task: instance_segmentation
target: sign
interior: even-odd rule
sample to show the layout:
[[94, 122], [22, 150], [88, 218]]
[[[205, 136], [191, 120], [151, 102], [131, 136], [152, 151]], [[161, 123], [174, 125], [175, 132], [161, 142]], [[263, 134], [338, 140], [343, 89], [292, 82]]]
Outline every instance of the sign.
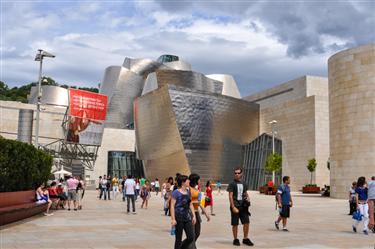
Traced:
[[104, 122], [106, 118], [107, 102], [107, 96], [105, 95], [74, 89], [69, 89], [69, 108], [67, 130], [68, 130], [66, 138], [67, 142], [89, 145], [101, 145], [101, 142], [104, 129]]
[[69, 89], [69, 115], [72, 116], [92, 120], [104, 121], [106, 117], [107, 103], [107, 96], [105, 95], [90, 92], [76, 89]]

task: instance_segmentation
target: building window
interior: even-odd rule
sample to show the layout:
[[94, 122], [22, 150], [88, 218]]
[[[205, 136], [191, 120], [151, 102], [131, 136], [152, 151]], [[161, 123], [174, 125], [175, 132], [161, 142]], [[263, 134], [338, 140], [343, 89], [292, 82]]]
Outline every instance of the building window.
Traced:
[[120, 151], [109, 151], [108, 154], [108, 170], [107, 175], [120, 177], [125, 176], [131, 175], [135, 177], [142, 177], [144, 176], [143, 165], [142, 161], [137, 159], [136, 157], [136, 153], [134, 152]]

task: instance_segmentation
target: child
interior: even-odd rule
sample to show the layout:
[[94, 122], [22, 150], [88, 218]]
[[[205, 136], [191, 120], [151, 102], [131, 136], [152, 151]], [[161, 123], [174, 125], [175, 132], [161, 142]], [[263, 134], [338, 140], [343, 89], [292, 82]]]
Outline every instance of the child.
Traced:
[[349, 215], [351, 215], [355, 212], [357, 207], [356, 200], [356, 191], [355, 193], [356, 186], [356, 182], [353, 182], [351, 187], [349, 191], [349, 198], [350, 210]]
[[278, 231], [279, 229], [279, 224], [281, 220], [283, 224], [283, 231], [289, 232], [287, 231], [289, 231], [286, 226], [287, 226], [287, 220], [290, 216], [290, 209], [293, 205], [293, 202], [291, 197], [289, 183], [290, 185], [290, 177], [288, 176], [284, 176], [283, 179], [283, 184], [278, 188], [277, 195], [277, 201], [279, 209], [279, 216], [277, 221], [275, 221], [275, 226]]

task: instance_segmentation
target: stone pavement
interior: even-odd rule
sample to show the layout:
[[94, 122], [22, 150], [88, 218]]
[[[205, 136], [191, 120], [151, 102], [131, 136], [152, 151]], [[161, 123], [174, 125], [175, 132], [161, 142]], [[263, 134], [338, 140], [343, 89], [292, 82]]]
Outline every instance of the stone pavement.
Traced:
[[[133, 249], [142, 248], [168, 249], [173, 247], [174, 237], [169, 235], [170, 227], [170, 219], [162, 214], [162, 200], [153, 193], [148, 210], [140, 209], [140, 199], [135, 203], [138, 209], [136, 215], [126, 215], [125, 206], [120, 197], [115, 201], [96, 200], [96, 191], [87, 191], [84, 201], [84, 209], [80, 211], [56, 211], [53, 216], [47, 217], [40, 215], [1, 228], [1, 235], [0, 248], [94, 248], [129, 248]], [[255, 192], [251, 192], [252, 201], [251, 236], [256, 248], [314, 248], [318, 249], [335, 248], [374, 248], [375, 240], [375, 234], [366, 236], [361, 233], [355, 234], [351, 231], [352, 218], [347, 215], [348, 209], [347, 201], [298, 194], [294, 194], [295, 207], [292, 208], [290, 222], [288, 227], [291, 232], [276, 231], [273, 224], [276, 216], [274, 197], [261, 195]], [[233, 248], [231, 232], [227, 192], [222, 195], [214, 194], [215, 214], [210, 222], [202, 221], [202, 233], [197, 244], [197, 248]]]

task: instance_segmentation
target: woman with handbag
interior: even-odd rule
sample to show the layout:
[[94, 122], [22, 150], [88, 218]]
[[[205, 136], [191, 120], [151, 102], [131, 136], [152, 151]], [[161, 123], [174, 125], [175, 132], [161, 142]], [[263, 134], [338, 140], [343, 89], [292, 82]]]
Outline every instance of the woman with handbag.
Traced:
[[[360, 213], [361, 217], [363, 217], [363, 233], [367, 235], [368, 235], [369, 214], [368, 211], [369, 211], [368, 204], [368, 189], [366, 186], [366, 181], [365, 177], [361, 176], [363, 177], [359, 177], [357, 182], [357, 186], [355, 190], [356, 196], [357, 209]], [[357, 227], [361, 221], [361, 219], [356, 219], [355, 224], [353, 224], [352, 228], [355, 233], [357, 232]]]
[[211, 211], [211, 215], [214, 216], [216, 215], [213, 212], [213, 200], [212, 191], [211, 182], [208, 180], [206, 184], [205, 197], [205, 209], [208, 206], [210, 206]]

